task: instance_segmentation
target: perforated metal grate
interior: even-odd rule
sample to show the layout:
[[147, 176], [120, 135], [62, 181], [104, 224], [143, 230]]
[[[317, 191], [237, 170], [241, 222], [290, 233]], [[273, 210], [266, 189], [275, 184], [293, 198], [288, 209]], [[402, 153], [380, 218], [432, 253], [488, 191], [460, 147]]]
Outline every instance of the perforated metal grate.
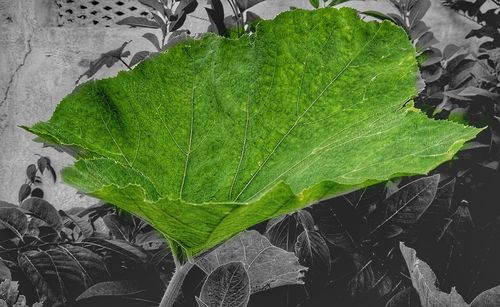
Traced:
[[118, 21], [126, 17], [132, 16], [139, 17], [152, 17], [149, 11], [136, 0], [55, 0], [58, 12], [57, 26], [97, 26], [108, 27], [115, 24]]

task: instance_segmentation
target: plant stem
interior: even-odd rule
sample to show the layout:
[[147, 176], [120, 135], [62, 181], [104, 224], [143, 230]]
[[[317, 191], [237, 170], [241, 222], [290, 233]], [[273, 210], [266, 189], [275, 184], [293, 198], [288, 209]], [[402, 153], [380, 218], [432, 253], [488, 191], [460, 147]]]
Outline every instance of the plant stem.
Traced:
[[181, 288], [184, 280], [191, 268], [193, 267], [194, 263], [188, 261], [184, 264], [176, 268], [171, 280], [168, 285], [160, 304], [159, 307], [172, 307], [175, 302]]

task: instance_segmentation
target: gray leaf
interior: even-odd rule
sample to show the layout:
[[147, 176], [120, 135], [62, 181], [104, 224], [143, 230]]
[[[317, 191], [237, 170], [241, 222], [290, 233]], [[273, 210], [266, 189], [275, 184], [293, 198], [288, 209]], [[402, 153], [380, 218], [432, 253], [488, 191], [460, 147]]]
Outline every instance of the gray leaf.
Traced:
[[496, 286], [496, 287], [486, 290], [481, 293], [471, 302], [470, 307], [493, 307], [497, 306], [500, 301], [500, 286]]
[[242, 262], [231, 262], [220, 266], [209, 275], [205, 281], [201, 290], [200, 297], [197, 299], [199, 306], [220, 307], [242, 307], [247, 306], [250, 295], [250, 282], [249, 277]]
[[29, 211], [33, 215], [37, 218], [45, 222], [57, 232], [61, 231], [62, 225], [62, 221], [61, 217], [56, 209], [48, 202], [40, 198], [35, 197], [31, 197], [23, 202], [20, 207]]
[[292, 253], [286, 251], [271, 244], [268, 239], [256, 231], [252, 230], [242, 232], [226, 242], [211, 252], [198, 259], [196, 263], [205, 273], [209, 274], [215, 270], [218, 266], [237, 261], [244, 263], [249, 275], [252, 293], [280, 286], [287, 285], [304, 284], [301, 280], [303, 273], [306, 268], [300, 265], [296, 256]]
[[418, 179], [404, 186], [387, 198], [382, 205], [382, 210], [385, 210], [384, 215], [384, 220], [370, 232], [372, 234], [389, 222], [399, 224], [413, 224], [419, 219], [431, 204], [435, 197], [440, 177], [440, 174], [435, 175]]
[[449, 294], [439, 290], [436, 285], [437, 278], [432, 270], [427, 264], [416, 257], [416, 252], [414, 249], [406, 247], [403, 243], [400, 243], [400, 249], [408, 267], [410, 274], [413, 286], [417, 290], [422, 307], [434, 307], [438, 306], [447, 307], [464, 307], [468, 306], [460, 294], [458, 294], [454, 286]]
[[305, 230], [298, 236], [295, 248], [295, 252], [299, 259], [300, 263], [307, 266], [312, 270], [328, 275], [330, 271], [331, 267], [330, 258], [330, 252], [325, 240], [318, 232]]

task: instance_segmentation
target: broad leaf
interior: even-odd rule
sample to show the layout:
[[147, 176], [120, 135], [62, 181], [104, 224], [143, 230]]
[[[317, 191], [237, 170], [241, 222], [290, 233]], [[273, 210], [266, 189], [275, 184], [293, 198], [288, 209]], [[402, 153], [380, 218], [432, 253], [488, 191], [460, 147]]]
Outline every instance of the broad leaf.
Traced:
[[31, 197], [23, 202], [20, 206], [23, 209], [28, 210], [30, 214], [43, 221], [49, 226], [53, 228], [57, 232], [61, 230], [62, 226], [62, 221], [61, 217], [58, 212], [54, 207], [54, 206], [45, 200], [40, 198], [35, 197]]
[[[28, 221], [26, 215], [17, 208], [12, 205], [14, 207], [6, 206], [0, 206], [0, 229], [8, 229], [18, 237], [22, 239], [22, 238], [28, 227]], [[9, 203], [2, 202], [3, 204], [10, 205]]]
[[316, 273], [320, 273], [321, 276], [328, 276], [331, 269], [330, 256], [330, 252], [325, 240], [318, 232], [314, 231], [304, 230], [298, 237], [295, 246], [295, 252], [299, 259], [300, 263], [310, 268], [310, 270]]
[[107, 215], [102, 218], [104, 223], [108, 228], [111, 233], [116, 239], [128, 241], [130, 239], [132, 230], [131, 230], [130, 226], [126, 224], [115, 214], [111, 214]]
[[20, 253], [18, 257], [18, 263], [20, 268], [33, 285], [40, 299], [45, 296], [54, 303], [65, 303], [74, 298], [95, 282], [100, 281], [109, 276], [103, 263], [100, 257], [90, 251], [80, 247], [68, 246], [59, 246], [59, 247], [43, 251], [38, 251], [34, 250]]
[[210, 274], [205, 281], [201, 290], [200, 297], [196, 298], [198, 302], [198, 306], [206, 306], [210, 307], [214, 306], [225, 307], [246, 307], [250, 296], [250, 284], [248, 275], [242, 262], [230, 262], [219, 267]]
[[369, 234], [377, 233], [375, 232], [382, 230], [391, 223], [400, 225], [403, 224], [415, 224], [425, 212], [434, 200], [438, 186], [440, 175], [438, 174], [432, 176], [420, 178], [409, 183], [393, 193], [380, 205], [380, 209], [376, 211], [382, 218]]
[[418, 294], [420, 301], [422, 307], [434, 307], [438, 306], [447, 307], [489, 307], [498, 306], [498, 302], [500, 301], [500, 285], [484, 291], [474, 298], [470, 305], [466, 303], [460, 294], [456, 290], [453, 286], [449, 294], [439, 290], [436, 284], [437, 280], [436, 276], [430, 267], [416, 256], [416, 252], [414, 249], [406, 247], [403, 243], [400, 243], [400, 249], [408, 267], [413, 285]]
[[383, 224], [387, 221], [399, 224], [412, 224], [416, 222], [433, 202], [437, 191], [440, 175], [439, 174], [418, 179], [406, 185], [394, 193], [388, 198], [384, 202], [385, 215], [386, 219]]
[[242, 262], [248, 273], [252, 293], [284, 285], [302, 284], [301, 279], [303, 272], [306, 268], [300, 265], [296, 256], [292, 253], [272, 245], [266, 238], [256, 231], [244, 231], [226, 242], [211, 252], [198, 259], [196, 263], [205, 273], [209, 274], [215, 270], [218, 266], [237, 261]]
[[59, 212], [61, 216], [65, 217], [64, 226], [70, 226], [70, 224], [74, 224], [75, 227], [79, 230], [81, 238], [87, 238], [91, 237], [94, 233], [94, 230], [88, 218], [80, 217], [76, 215], [68, 214], [61, 210]]
[[300, 210], [293, 214], [289, 214], [274, 218], [268, 221], [265, 234], [271, 243], [276, 246], [288, 251], [294, 251], [296, 241], [298, 236], [302, 231], [303, 229], [312, 230], [314, 229], [314, 221], [312, 215], [305, 210]]
[[426, 173], [451, 157], [468, 140], [481, 130], [445, 121], [434, 121], [412, 107], [411, 100], [416, 94], [417, 66], [415, 50], [404, 31], [390, 22], [367, 22], [360, 20], [354, 9], [328, 9], [312, 11], [296, 10], [280, 14], [275, 20], [259, 22], [254, 35], [232, 40], [209, 34], [201, 39], [184, 41], [128, 72], [123, 72], [114, 78], [90, 82], [80, 87], [62, 101], [49, 121], [26, 128], [46, 142], [77, 154], [78, 162], [63, 171], [64, 181], [86, 193], [141, 216], [169, 239], [174, 254], [192, 256], [211, 248], [252, 225], [283, 214], [292, 212], [321, 200], [402, 175]]

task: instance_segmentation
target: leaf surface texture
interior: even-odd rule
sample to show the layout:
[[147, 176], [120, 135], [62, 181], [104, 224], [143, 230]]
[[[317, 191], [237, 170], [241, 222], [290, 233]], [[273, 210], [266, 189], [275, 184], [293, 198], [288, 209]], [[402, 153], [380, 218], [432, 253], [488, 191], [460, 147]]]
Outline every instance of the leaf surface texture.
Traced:
[[170, 240], [176, 254], [196, 255], [261, 221], [297, 210], [320, 200], [344, 193], [401, 175], [425, 173], [452, 157], [465, 141], [475, 136], [480, 130], [445, 121], [433, 121], [410, 105], [416, 94], [417, 65], [414, 48], [403, 30], [388, 22], [363, 22], [352, 9], [322, 9], [313, 11], [296, 10], [280, 14], [274, 20], [260, 22], [254, 34], [236, 39], [228, 39], [213, 35], [180, 43], [161, 54], [114, 78], [90, 82], [77, 89], [60, 103], [51, 119], [26, 129], [37, 135], [45, 142], [64, 148], [78, 157], [78, 161], [63, 172], [65, 182], [85, 192], [143, 217]]

